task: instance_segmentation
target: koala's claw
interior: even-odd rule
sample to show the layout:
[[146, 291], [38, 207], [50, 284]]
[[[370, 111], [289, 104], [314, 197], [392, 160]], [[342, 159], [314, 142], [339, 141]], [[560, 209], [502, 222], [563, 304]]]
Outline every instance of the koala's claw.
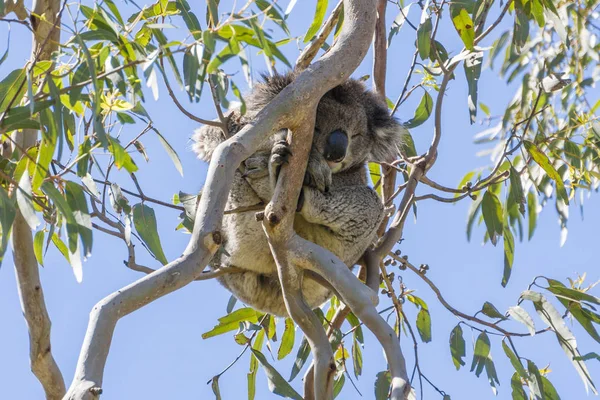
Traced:
[[285, 140], [281, 140], [276, 142], [272, 149], [270, 162], [272, 166], [280, 166], [289, 161], [289, 158], [292, 154], [291, 149], [290, 151], [289, 145]]

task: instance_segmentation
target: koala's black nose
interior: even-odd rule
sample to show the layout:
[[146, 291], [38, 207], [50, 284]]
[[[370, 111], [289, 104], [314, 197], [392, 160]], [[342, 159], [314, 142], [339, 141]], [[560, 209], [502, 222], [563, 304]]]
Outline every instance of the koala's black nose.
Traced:
[[324, 151], [324, 157], [327, 161], [334, 162], [341, 162], [345, 157], [348, 145], [348, 137], [346, 133], [341, 130], [336, 130], [331, 132], [327, 138], [327, 139]]

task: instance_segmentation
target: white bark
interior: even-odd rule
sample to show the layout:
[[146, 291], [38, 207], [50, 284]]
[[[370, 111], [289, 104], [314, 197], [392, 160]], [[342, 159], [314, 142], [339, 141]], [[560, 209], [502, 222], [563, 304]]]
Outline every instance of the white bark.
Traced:
[[[65, 384], [61, 373], [51, 353], [50, 335], [51, 324], [45, 302], [39, 275], [38, 264], [33, 251], [33, 238], [31, 230], [21, 214], [18, 210], [12, 229], [13, 255], [19, 296], [25, 320], [28, 328], [30, 347], [30, 363], [32, 371], [42, 385], [47, 399], [53, 400], [62, 398], [65, 392]], [[52, 52], [58, 48], [60, 33], [60, 0], [40, 0], [35, 2], [34, 14], [46, 17], [41, 21], [36, 18], [32, 20], [32, 28], [34, 32], [32, 46], [32, 62], [43, 60], [49, 60]], [[14, 135], [14, 140], [20, 149], [26, 149], [36, 144], [38, 130], [25, 130]], [[27, 16], [23, 6], [23, 1], [12, 4], [17, 8], [20, 4], [21, 9], [13, 8], [18, 17], [22, 19]], [[12, 2], [8, 2], [9, 8]]]

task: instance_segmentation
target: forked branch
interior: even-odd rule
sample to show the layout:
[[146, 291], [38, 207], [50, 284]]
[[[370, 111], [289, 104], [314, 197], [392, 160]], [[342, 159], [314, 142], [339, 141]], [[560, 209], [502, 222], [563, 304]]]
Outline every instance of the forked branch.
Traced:
[[[344, 27], [336, 43], [326, 55], [302, 73], [256, 116], [254, 121], [246, 126], [238, 133], [219, 145], [213, 154], [200, 202], [197, 209], [194, 227], [189, 243], [182, 256], [158, 270], [115, 292], [99, 302], [92, 311], [73, 382], [67, 394], [67, 399], [97, 399], [101, 391], [104, 368], [117, 321], [124, 316], [175, 290], [179, 289], [198, 277], [221, 243], [220, 230], [224, 209], [235, 171], [243, 160], [255, 152], [259, 145], [270, 135], [283, 128], [301, 127], [308, 119], [313, 121], [317, 102], [327, 91], [343, 82], [358, 65], [367, 51], [375, 22], [373, 0], [345, 0], [344, 5]], [[393, 399], [402, 399], [406, 385], [404, 361], [394, 332], [377, 313], [371, 302], [376, 295], [358, 281], [346, 267], [338, 261], [335, 265], [335, 271], [325, 270], [320, 262], [330, 263], [331, 254], [313, 244], [300, 242], [290, 229], [278, 229], [280, 233], [270, 236], [274, 243], [284, 243], [290, 239], [289, 249], [303, 249], [310, 252], [282, 255], [277, 251], [276, 259], [283, 265], [291, 263], [298, 265], [306, 259], [311, 268], [334, 286], [352, 309], [375, 333], [384, 346], [392, 369], [394, 392]], [[292, 173], [285, 190], [280, 183], [274, 199], [265, 213], [268, 222], [283, 221], [281, 227], [285, 227], [294, 207], [288, 206], [297, 200], [305, 169]], [[325, 359], [320, 354], [324, 344], [319, 344], [318, 360]], [[283, 176], [294, 168], [284, 168]]]

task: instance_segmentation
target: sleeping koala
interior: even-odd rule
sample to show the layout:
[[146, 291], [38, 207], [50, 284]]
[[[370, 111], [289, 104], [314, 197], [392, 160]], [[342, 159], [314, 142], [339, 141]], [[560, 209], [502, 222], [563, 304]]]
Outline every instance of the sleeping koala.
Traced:
[[[389, 113], [385, 104], [357, 80], [349, 80], [326, 93], [318, 104], [313, 141], [300, 201], [294, 223], [294, 228], [298, 235], [331, 251], [351, 268], [375, 239], [377, 229], [383, 218], [384, 208], [375, 191], [368, 186], [366, 164], [370, 161], [389, 161], [397, 156], [405, 129]], [[287, 316], [274, 260], [261, 224], [255, 220], [254, 211], [224, 215], [222, 230], [223, 244], [211, 262], [210, 268], [216, 269], [221, 266], [235, 266], [247, 272], [227, 274], [219, 278], [220, 283], [242, 301], [257, 310], [280, 316]], [[272, 196], [280, 166], [287, 161], [290, 154], [284, 130], [270, 137], [236, 172], [226, 209], [234, 209], [269, 202]], [[295, 78], [294, 73], [267, 78], [255, 87], [247, 99], [247, 112], [243, 117], [236, 111], [230, 120], [229, 132], [234, 135]], [[217, 127], [205, 126], [196, 131], [193, 137], [195, 151], [202, 160], [209, 161], [215, 148], [224, 140], [222, 131]], [[318, 307], [332, 296], [331, 291], [306, 275], [302, 282], [304, 299], [311, 308]]]

